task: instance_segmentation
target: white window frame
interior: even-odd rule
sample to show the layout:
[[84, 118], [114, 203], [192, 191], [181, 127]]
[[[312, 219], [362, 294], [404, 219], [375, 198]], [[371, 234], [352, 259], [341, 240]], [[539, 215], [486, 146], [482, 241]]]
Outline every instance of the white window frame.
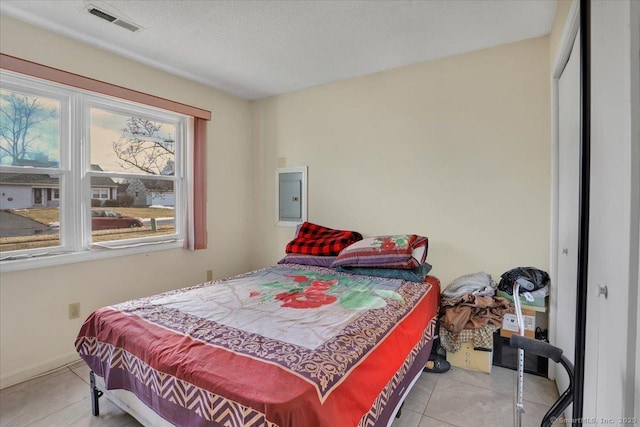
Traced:
[[[9, 251], [0, 254], [0, 271], [7, 272], [149, 252], [183, 247], [186, 233], [185, 220], [187, 201], [186, 181], [187, 171], [186, 154], [193, 143], [192, 132], [188, 129], [192, 122], [188, 116], [104, 95], [97, 94], [1, 69], [0, 80], [2, 88], [39, 96], [60, 100], [60, 148], [58, 168], [25, 167], [0, 165], [0, 172], [41, 173], [59, 177], [60, 207], [60, 245], [55, 247]], [[176, 126], [176, 148], [175, 159], [176, 171], [174, 176], [145, 175], [146, 179], [173, 180], [176, 191], [176, 199], [174, 207], [174, 220], [175, 232], [171, 234], [140, 238], [93, 243], [91, 233], [91, 206], [92, 190], [90, 182], [92, 176], [103, 176], [123, 178], [139, 178], [141, 174], [97, 171], [91, 171], [90, 136], [90, 108], [99, 108], [117, 113], [130, 114], [164, 122], [169, 122]]]
[[[93, 199], [106, 200], [110, 199], [109, 198], [109, 194], [110, 192], [108, 188], [102, 188], [100, 187], [96, 188], [92, 187], [91, 190]], [[97, 191], [100, 193], [98, 197], [95, 197], [95, 192]], [[103, 193], [107, 196], [106, 197], [102, 197]]]

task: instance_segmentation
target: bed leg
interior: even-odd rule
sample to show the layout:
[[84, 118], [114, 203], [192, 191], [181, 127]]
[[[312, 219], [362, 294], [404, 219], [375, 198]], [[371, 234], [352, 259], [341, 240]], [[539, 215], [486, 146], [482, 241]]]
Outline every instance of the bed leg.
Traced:
[[402, 409], [404, 405], [404, 400], [401, 404], [400, 408], [398, 410], [398, 412], [397, 412], [395, 417], [398, 418], [400, 418], [401, 417]]
[[91, 396], [92, 414], [94, 416], [99, 416], [99, 399], [104, 393], [96, 387], [95, 377], [95, 373], [91, 370], [89, 374], [90, 378], [90, 392]]

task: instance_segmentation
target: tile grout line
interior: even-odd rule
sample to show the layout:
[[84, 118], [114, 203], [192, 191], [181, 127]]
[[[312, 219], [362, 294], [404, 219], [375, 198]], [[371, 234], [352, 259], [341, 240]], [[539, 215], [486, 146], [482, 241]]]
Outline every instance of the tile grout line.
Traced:
[[[91, 396], [85, 396], [76, 401], [72, 402], [57, 410], [47, 414], [38, 419], [35, 420], [26, 425], [33, 425], [44, 420], [53, 415], [64, 410], [69, 407], [84, 400], [89, 398]], [[72, 374], [79, 378], [81, 377], [73, 371], [68, 364], [62, 367], [56, 369], [52, 371], [48, 374], [43, 374], [42, 377], [45, 377], [51, 375], [51, 377], [59, 376], [64, 374], [65, 369], [69, 371]]]
[[41, 418], [35, 420], [26, 425], [28, 426], [33, 425], [50, 417], [64, 410], [69, 407], [74, 405], [86, 399], [90, 399], [88, 398], [90, 397], [86, 396], [78, 400], [73, 402], [59, 409], [41, 417]]
[[89, 386], [90, 385], [87, 379], [86, 379], [74, 371], [69, 367], [67, 368], [75, 375]]
[[[513, 392], [509, 393], [491, 388], [484, 385], [471, 384], [479, 388], [499, 393], [505, 395], [509, 396], [513, 396]], [[523, 401], [531, 403], [545, 407], [550, 408], [553, 404], [549, 405], [545, 403], [541, 403], [536, 401], [529, 400], [523, 397]], [[452, 378], [448, 378], [452, 381], [462, 384], [469, 385], [468, 383]], [[513, 381], [515, 389], [515, 378]], [[462, 367], [458, 369], [463, 369]], [[492, 374], [487, 374], [490, 375]], [[549, 380], [552, 381], [554, 380]]]
[[432, 397], [436, 390], [436, 388], [441, 377], [439, 375], [436, 380], [436, 383], [427, 400], [427, 403], [424, 410], [420, 420], [420, 425], [425, 417], [432, 419], [457, 427], [468, 427], [466, 426], [458, 426], [445, 421], [431, 415], [427, 413], [429, 403]]
[[25, 383], [33, 381], [35, 383], [42, 381], [46, 377], [59, 375], [64, 373], [65, 369], [70, 369], [70, 366], [83, 359], [78, 359], [80, 360], [73, 361], [41, 373], [30, 377], [20, 381], [7, 387], [0, 389], [0, 391], [4, 391], [20, 385]]
[[[429, 402], [431, 398], [436, 390], [437, 384], [440, 378], [437, 379], [435, 388], [430, 395], [428, 400], [425, 409], [421, 418], [421, 422], [426, 417], [444, 423], [453, 427], [469, 427], [465, 424], [461, 425], [440, 419], [439, 417], [431, 415], [427, 411]], [[447, 378], [450, 380], [459, 384], [470, 385], [485, 390], [492, 392], [498, 393], [503, 395], [512, 397], [512, 394], [507, 393], [503, 392], [490, 388], [482, 386], [475, 384], [471, 384], [457, 380], [452, 378]], [[545, 413], [550, 409], [552, 405], [544, 404], [524, 399], [523, 402], [526, 406], [527, 403], [538, 405], [545, 408]], [[515, 378], [514, 380], [514, 387], [515, 385]]]
[[426, 414], [428, 407], [430, 401], [437, 387], [440, 377], [441, 374], [434, 374], [439, 376], [436, 377], [436, 379], [435, 384], [429, 395], [429, 399], [428, 397], [425, 407], [425, 408], [422, 413], [420, 422], [422, 422], [422, 419]]

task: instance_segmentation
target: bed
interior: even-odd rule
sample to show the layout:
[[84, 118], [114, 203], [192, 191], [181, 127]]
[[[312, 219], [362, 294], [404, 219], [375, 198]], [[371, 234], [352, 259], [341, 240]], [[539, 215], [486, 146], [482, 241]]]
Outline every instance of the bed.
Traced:
[[423, 283], [342, 273], [330, 268], [293, 264], [279, 264], [237, 276], [134, 300], [96, 310], [85, 321], [75, 341], [76, 350], [91, 369], [94, 415], [98, 413], [97, 399], [103, 393], [145, 425], [298, 427], [305, 426], [385, 426], [391, 424], [409, 390], [420, 374], [429, 355], [434, 334], [440, 293], [438, 279], [428, 275]]

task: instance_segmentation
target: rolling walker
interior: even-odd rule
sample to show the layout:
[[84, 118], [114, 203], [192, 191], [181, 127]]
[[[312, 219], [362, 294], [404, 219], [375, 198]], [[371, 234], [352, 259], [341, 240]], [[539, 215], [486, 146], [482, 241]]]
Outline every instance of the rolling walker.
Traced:
[[562, 394], [545, 415], [541, 423], [542, 427], [549, 427], [558, 419], [573, 400], [574, 372], [573, 364], [564, 356], [562, 350], [546, 342], [525, 337], [524, 333], [525, 327], [522, 312], [519, 291], [523, 289], [529, 292], [535, 290], [535, 285], [523, 278], [518, 278], [513, 285], [513, 294], [519, 333], [511, 335], [510, 346], [518, 349], [518, 355], [516, 391], [514, 402], [514, 427], [521, 427], [522, 415], [525, 411], [523, 403], [524, 367], [524, 360], [525, 351], [551, 360], [563, 366], [569, 376], [569, 386]]

